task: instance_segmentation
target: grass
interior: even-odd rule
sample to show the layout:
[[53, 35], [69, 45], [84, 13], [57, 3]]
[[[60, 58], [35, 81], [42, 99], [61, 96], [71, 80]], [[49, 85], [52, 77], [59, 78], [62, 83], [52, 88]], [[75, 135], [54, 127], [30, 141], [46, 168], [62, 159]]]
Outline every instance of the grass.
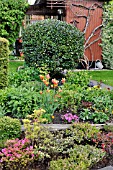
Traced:
[[21, 66], [25, 65], [24, 64], [24, 61], [9, 61], [9, 71], [10, 73], [15, 72], [16, 72], [18, 67]]
[[94, 80], [98, 81], [98, 82], [102, 81], [102, 83], [112, 86], [113, 86], [113, 70], [97, 70], [99, 71], [93, 70], [95, 71], [88, 71], [90, 76], [91, 76], [91, 79]]

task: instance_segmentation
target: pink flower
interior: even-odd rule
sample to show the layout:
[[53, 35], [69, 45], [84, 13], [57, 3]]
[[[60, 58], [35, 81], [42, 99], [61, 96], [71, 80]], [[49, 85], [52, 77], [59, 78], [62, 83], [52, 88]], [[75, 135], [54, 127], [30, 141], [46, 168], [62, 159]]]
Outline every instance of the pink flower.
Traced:
[[12, 157], [8, 160], [13, 161], [15, 159]]
[[34, 157], [34, 154], [31, 154], [32, 157]]
[[33, 150], [33, 146], [30, 146], [30, 150]]

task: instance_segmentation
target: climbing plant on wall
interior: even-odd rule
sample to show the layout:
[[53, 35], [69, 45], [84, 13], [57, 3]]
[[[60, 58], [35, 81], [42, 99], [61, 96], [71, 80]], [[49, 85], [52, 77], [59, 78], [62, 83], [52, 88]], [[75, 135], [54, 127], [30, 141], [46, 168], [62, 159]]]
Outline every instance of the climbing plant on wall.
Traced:
[[23, 18], [24, 19], [26, 8], [27, 10], [28, 5], [26, 1], [27, 0], [0, 0], [0, 36], [5, 38], [9, 40], [10, 46], [15, 42], [15, 40], [18, 36], [20, 27], [22, 23]]
[[102, 51], [103, 61], [106, 68], [113, 69], [113, 1], [109, 1], [111, 2], [105, 4], [104, 7], [103, 18], [103, 22], [102, 37], [102, 42], [101, 47], [102, 45]]

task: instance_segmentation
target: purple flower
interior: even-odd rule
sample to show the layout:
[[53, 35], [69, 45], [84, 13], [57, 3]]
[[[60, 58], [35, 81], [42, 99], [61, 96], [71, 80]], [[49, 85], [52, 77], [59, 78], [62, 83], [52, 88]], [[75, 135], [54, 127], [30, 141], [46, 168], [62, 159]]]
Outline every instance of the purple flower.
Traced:
[[61, 115], [61, 117], [62, 119], [67, 121], [68, 123], [73, 122], [78, 122], [79, 121], [79, 117], [75, 115], [74, 115], [71, 113], [66, 113], [65, 115]]

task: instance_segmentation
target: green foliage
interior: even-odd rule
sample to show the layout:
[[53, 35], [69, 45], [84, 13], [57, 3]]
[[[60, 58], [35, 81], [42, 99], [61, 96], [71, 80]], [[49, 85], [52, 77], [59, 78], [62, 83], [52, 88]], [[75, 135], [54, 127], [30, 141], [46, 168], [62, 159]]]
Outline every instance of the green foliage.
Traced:
[[106, 68], [113, 69], [113, 1], [111, 1], [109, 2], [104, 5], [103, 20], [102, 38], [102, 42], [101, 47], [102, 45], [102, 51], [103, 61]]
[[70, 138], [70, 139], [72, 138], [74, 140], [78, 143], [80, 143], [85, 140], [88, 140], [86, 141], [90, 140], [93, 135], [98, 133], [99, 131], [97, 128], [92, 126], [91, 124], [87, 123], [76, 123], [72, 125], [71, 128], [66, 130], [66, 135], [71, 137]]
[[0, 89], [1, 89], [7, 86], [8, 84], [8, 64], [9, 50], [9, 45], [8, 40], [7, 40], [4, 38], [0, 38]]
[[25, 85], [26, 82], [35, 81], [39, 81], [40, 79], [39, 78], [40, 70], [38, 68], [36, 69], [32, 67], [30, 68], [31, 67], [27, 67], [23, 69], [18, 70], [20, 71], [14, 72], [9, 74], [9, 85], [13, 85], [13, 86], [17, 87], [21, 85], [23, 82]]
[[54, 160], [50, 162], [50, 166], [49, 170], [63, 170], [67, 169], [68, 166], [68, 170], [88, 170], [90, 166], [97, 162], [104, 157], [105, 153], [103, 151], [92, 146], [86, 145], [87, 146], [78, 145], [80, 146], [76, 145], [75, 145], [73, 149], [71, 151], [69, 155], [69, 158], [55, 160], [54, 162]]
[[8, 39], [10, 43], [10, 45], [14, 45], [13, 44], [18, 36], [20, 27], [22, 25], [22, 21], [24, 18], [26, 9], [28, 8], [28, 4], [27, 4], [26, 0], [15, 0], [17, 1], [13, 0], [8, 1], [6, 0], [0, 0], [0, 10], [1, 8], [0, 17], [0, 36]]
[[46, 65], [51, 73], [58, 71], [60, 69], [71, 69], [75, 68], [78, 62], [78, 59], [82, 57], [83, 53], [83, 48], [84, 38], [83, 33], [82, 33], [75, 27], [71, 25], [61, 21], [57, 20], [45, 19], [47, 20], [42, 20], [38, 22], [35, 24], [28, 26], [25, 30], [23, 34], [23, 45], [25, 57], [25, 61], [28, 66], [32, 66], [37, 67], [42, 65], [42, 64]]
[[[35, 81], [31, 82], [24, 83], [21, 83], [21, 86], [17, 87], [11, 87], [0, 91], [0, 102], [1, 108], [5, 113], [5, 115], [8, 115], [12, 117], [19, 118], [25, 118], [27, 115], [32, 113], [34, 111], [32, 110], [41, 109], [39, 108], [45, 109], [46, 113], [44, 115], [43, 113], [43, 118], [47, 118], [49, 123], [50, 121], [51, 123], [51, 117], [56, 109], [59, 107], [59, 103], [60, 99], [58, 94], [59, 93], [52, 89], [50, 90], [44, 90], [44, 84], [40, 83], [42, 82]], [[28, 79], [30, 78], [28, 75]], [[43, 93], [42, 91], [43, 89]]]
[[79, 87], [84, 88], [86, 88], [89, 83], [90, 77], [87, 71], [68, 71], [68, 73], [66, 75], [66, 83], [65, 84], [66, 88], [68, 88], [70, 90], [74, 90]]
[[101, 111], [97, 111], [91, 112], [90, 109], [84, 109], [81, 113], [80, 111], [80, 116], [81, 120], [83, 120], [88, 121], [88, 120], [92, 121], [93, 119], [94, 123], [105, 123], [108, 119], [109, 121], [109, 118], [106, 114]]
[[31, 87], [29, 91], [27, 88], [23, 87], [19, 86], [21, 87], [15, 88], [16, 87], [9, 88], [3, 91], [1, 91], [0, 96], [0, 103], [6, 115], [8, 115], [12, 117], [19, 118], [24, 118], [27, 116], [25, 115], [31, 114], [36, 107], [37, 107], [38, 103], [40, 103], [40, 97], [39, 99], [40, 95], [39, 92], [35, 92]]
[[21, 125], [19, 120], [18, 119], [14, 119], [7, 116], [3, 116], [5, 117], [0, 118], [0, 141], [1, 145], [3, 140], [4, 143], [7, 139], [12, 139], [20, 137], [21, 131]]

